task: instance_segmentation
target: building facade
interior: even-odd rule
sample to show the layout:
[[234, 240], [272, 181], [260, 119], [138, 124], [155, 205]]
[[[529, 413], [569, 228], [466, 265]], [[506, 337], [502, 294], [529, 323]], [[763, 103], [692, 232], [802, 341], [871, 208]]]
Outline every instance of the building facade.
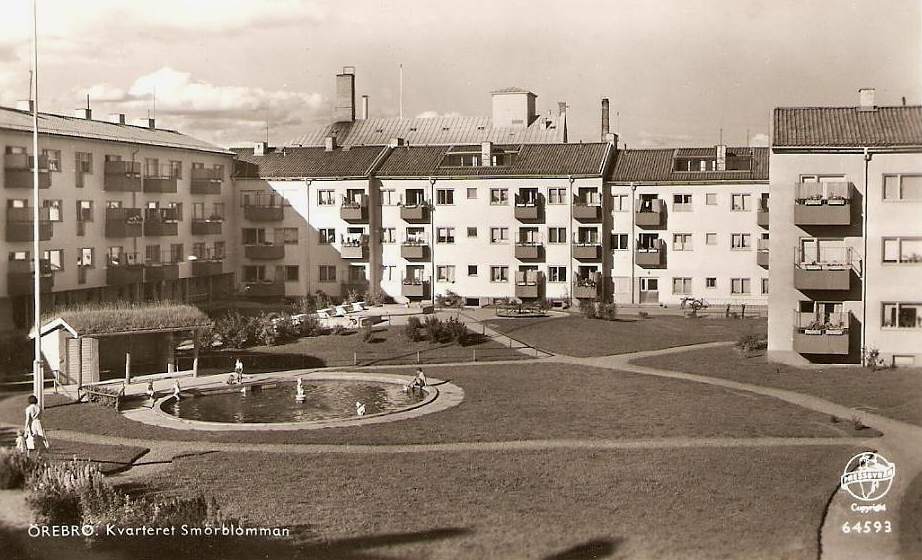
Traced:
[[922, 361], [922, 155], [922, 106], [876, 107], [872, 90], [861, 90], [860, 106], [839, 108], [780, 108], [775, 110], [771, 163], [771, 223], [769, 355], [774, 360], [796, 363], [863, 363], [872, 355], [891, 365], [919, 365]]

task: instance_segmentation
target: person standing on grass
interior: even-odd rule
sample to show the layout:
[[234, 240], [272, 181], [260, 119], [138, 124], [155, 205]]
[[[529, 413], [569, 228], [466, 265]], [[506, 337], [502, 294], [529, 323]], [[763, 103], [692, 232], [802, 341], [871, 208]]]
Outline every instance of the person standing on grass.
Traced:
[[239, 358], [235, 362], [235, 369], [234, 369], [237, 380], [238, 383], [242, 383], [243, 379], [243, 365]]
[[27, 450], [38, 450], [40, 451], [49, 447], [41, 421], [41, 409], [38, 405], [38, 398], [34, 395], [28, 397], [28, 404], [25, 410], [25, 417], [24, 434]]

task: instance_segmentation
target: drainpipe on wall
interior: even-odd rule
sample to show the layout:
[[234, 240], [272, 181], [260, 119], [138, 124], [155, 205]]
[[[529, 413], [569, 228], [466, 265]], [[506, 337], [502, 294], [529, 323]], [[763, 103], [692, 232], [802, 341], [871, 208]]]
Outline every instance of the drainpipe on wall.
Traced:
[[[134, 253], [136, 259], [140, 260], [140, 257], [138, 253], [138, 237], [132, 237], [132, 250]], [[134, 284], [134, 290], [136, 290], [136, 300], [142, 299], [142, 283]], [[138, 208], [137, 197], [137, 191], [131, 191], [132, 203], [132, 208]], [[187, 278], [185, 281], [185, 293], [186, 301], [188, 301], [189, 293], [188, 285], [189, 281]], [[135, 162], [135, 158], [141, 148], [136, 148], [131, 155], [131, 163]], [[143, 192], [143, 184], [145, 171], [142, 165], [141, 180], [142, 178], [142, 188], [140, 192]], [[142, 220], [146, 219], [146, 207], [142, 211]]]
[[573, 244], [574, 240], [573, 229], [573, 213], [572, 211], [575, 200], [575, 194], [573, 191], [573, 187], [575, 180], [572, 175], [568, 175], [569, 188], [568, 197], [570, 201], [569, 206], [568, 248], [569, 254], [570, 284], [568, 291], [570, 294], [571, 304], [575, 304], [577, 300], [573, 295], [572, 291], [574, 286], [573, 282], [576, 278], [576, 276], [573, 264]]
[[429, 246], [430, 254], [430, 298], [434, 307], [435, 303], [435, 288], [436, 274], [434, 252], [434, 247], [436, 243], [436, 234], [434, 222], [435, 199], [434, 190], [434, 186], [437, 180], [429, 176], [428, 180], [430, 184], [430, 242]]
[[861, 364], [866, 367], [866, 333], [867, 311], [867, 264], [868, 234], [867, 230], [868, 224], [868, 207], [869, 193], [868, 188], [869, 166], [872, 156], [867, 147], [863, 148], [864, 168], [864, 194], [862, 198], [862, 231], [863, 251], [861, 265], [862, 298], [861, 347]]
[[[310, 187], [313, 181], [312, 179], [305, 180], [305, 215], [303, 219], [306, 225], [306, 234], [310, 234], [310, 222], [309, 218], [310, 214], [310, 203], [311, 199], [310, 192]], [[306, 280], [307, 284], [305, 297], [311, 295], [312, 279], [312, 273], [310, 249], [306, 253]], [[308, 241], [308, 247], [311, 246], [309, 238]]]
[[635, 297], [636, 288], [635, 287], [635, 257], [635, 225], [636, 213], [635, 205], [636, 183], [632, 182], [630, 185], [631, 189], [631, 222], [630, 245], [631, 264], [630, 268], [631, 272], [631, 303], [632, 305], [636, 304]]

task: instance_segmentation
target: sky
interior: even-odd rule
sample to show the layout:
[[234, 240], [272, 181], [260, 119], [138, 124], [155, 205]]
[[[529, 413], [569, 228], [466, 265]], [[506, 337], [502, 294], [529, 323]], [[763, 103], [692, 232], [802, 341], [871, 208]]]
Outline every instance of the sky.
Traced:
[[[612, 128], [628, 148], [717, 145], [768, 145], [772, 108], [779, 106], [856, 106], [859, 87], [875, 87], [877, 105], [922, 104], [922, 0], [153, 0], [38, 0], [39, 110], [65, 114], [85, 105], [87, 94], [97, 119], [111, 112], [127, 113], [130, 120], [155, 115], [159, 127], [175, 129], [225, 147], [246, 146], [265, 139], [268, 114], [270, 144], [280, 145], [331, 120], [335, 74], [345, 66], [355, 66], [357, 95], [369, 94], [370, 116], [396, 116], [400, 113], [398, 67], [403, 64], [404, 115], [490, 115], [490, 91], [512, 85], [536, 92], [538, 110], [545, 113], [567, 102], [570, 141], [600, 140], [600, 98], [610, 97]], [[4, 0], [4, 17], [0, 22], [0, 104], [10, 106], [29, 95], [31, 58], [32, 0]]]

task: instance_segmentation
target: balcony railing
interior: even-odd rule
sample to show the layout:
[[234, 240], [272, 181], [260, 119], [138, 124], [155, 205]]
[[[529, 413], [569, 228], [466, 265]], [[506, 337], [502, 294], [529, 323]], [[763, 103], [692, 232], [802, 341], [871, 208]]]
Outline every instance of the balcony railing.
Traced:
[[220, 235], [222, 232], [222, 224], [223, 220], [207, 219], [196, 219], [194, 218], [191, 223], [191, 231], [193, 235]]
[[582, 242], [574, 242], [572, 248], [573, 258], [580, 260], [593, 260], [601, 258], [601, 243], [594, 241], [584, 241]]
[[769, 263], [769, 245], [768, 240], [759, 239], [757, 245], [757, 265], [768, 269]]
[[798, 247], [795, 251], [794, 286], [799, 290], [830, 290], [845, 291], [851, 289], [852, 270], [860, 270], [861, 260], [853, 249], [849, 247], [823, 248], [818, 253]]
[[522, 239], [517, 242], [514, 250], [515, 258], [522, 260], [532, 260], [539, 259], [541, 255], [542, 246], [541, 242]]
[[150, 208], [146, 210], [143, 228], [144, 232], [144, 236], [174, 236], [178, 235], [177, 211], [172, 208]]
[[541, 207], [539, 197], [537, 193], [529, 194], [520, 194], [515, 195], [515, 203], [514, 216], [517, 220], [524, 221], [533, 221], [539, 219]]
[[[8, 296], [13, 296], [26, 295], [34, 293], [34, 286], [33, 263], [30, 258], [29, 260], [14, 260], [8, 262], [7, 287]], [[40, 263], [39, 287], [40, 293], [48, 293], [52, 291], [54, 283], [54, 275], [49, 261], [42, 259]]]
[[663, 200], [658, 198], [654, 199], [639, 199], [636, 201], [635, 224], [640, 227], [659, 227], [663, 225], [663, 211], [664, 205]]
[[207, 195], [212, 194], [220, 194], [223, 180], [223, 170], [210, 168], [192, 168], [191, 173], [190, 192], [193, 194]]
[[156, 263], [152, 262], [146, 264], [144, 268], [144, 282], [158, 282], [162, 281], [175, 280], [179, 278], [179, 266], [175, 263]]
[[838, 226], [849, 226], [852, 221], [851, 203], [854, 189], [851, 182], [841, 182], [815, 183], [797, 183], [795, 197], [794, 220], [795, 225], [804, 226], [817, 226], [821, 225]]
[[760, 200], [757, 211], [757, 225], [763, 228], [769, 228], [769, 208], [767, 203]]
[[104, 168], [104, 190], [115, 192], [138, 192], [142, 190], [141, 169], [141, 163], [132, 161], [106, 161]]
[[282, 221], [284, 218], [284, 207], [280, 206], [262, 206], [248, 205], [244, 207], [244, 218], [247, 220], [261, 222], [271, 222]]
[[368, 196], [363, 194], [355, 198], [343, 197], [342, 203], [340, 209], [340, 216], [342, 220], [352, 222], [363, 222], [368, 220]]
[[811, 312], [800, 312], [794, 311], [794, 324], [793, 348], [797, 352], [803, 354], [846, 355], [850, 353], [850, 332], [851, 314], [847, 312], [835, 312], [824, 315]]
[[428, 216], [428, 203], [424, 202], [423, 203], [411, 205], [412, 204], [405, 204], [400, 207], [400, 215], [402, 220], [409, 222], [419, 222], [426, 221]]
[[192, 276], [196, 277], [205, 276], [219, 275], [223, 273], [223, 261], [220, 259], [197, 259], [192, 261]]
[[168, 170], [159, 172], [155, 175], [145, 175], [143, 179], [143, 191], [151, 193], [174, 193], [178, 192], [178, 182], [176, 177], [170, 175]]
[[244, 282], [244, 291], [247, 296], [256, 297], [281, 297], [285, 295], [285, 285], [283, 281], [267, 279], [262, 281]]
[[401, 292], [402, 296], [410, 298], [424, 298], [428, 297], [430, 284], [429, 280], [412, 277], [407, 277], [402, 280]]
[[272, 244], [267, 243], [263, 244], [244, 245], [244, 256], [249, 259], [258, 260], [275, 260], [284, 259], [285, 255], [285, 244]]
[[543, 286], [543, 276], [538, 270], [527, 270], [525, 271], [517, 271], [515, 279], [515, 297], [522, 299], [534, 299], [540, 297], [541, 289]]
[[358, 237], [344, 237], [341, 241], [341, 256], [345, 259], [367, 259], [368, 237], [364, 235]]
[[577, 275], [574, 279], [573, 286], [573, 297], [580, 299], [595, 299], [600, 296], [602, 287], [601, 274], [597, 272], [584, 276]]
[[105, 236], [110, 238], [129, 237], [138, 237], [142, 235], [143, 229], [142, 209], [138, 208], [107, 208], [105, 214]]
[[426, 239], [418, 238], [409, 238], [401, 244], [401, 258], [409, 260], [417, 260], [426, 258], [428, 251], [428, 243]]
[[601, 219], [601, 214], [602, 206], [600, 201], [590, 199], [576, 198], [573, 203], [572, 210], [574, 219], [580, 221], [597, 221]]
[[138, 284], [144, 282], [144, 266], [137, 260], [137, 254], [132, 253], [123, 254], [116, 259], [110, 258], [107, 263], [106, 272], [106, 282], [110, 285], [123, 285]]
[[[5, 188], [33, 188], [33, 170], [34, 158], [26, 154], [4, 154], [4, 184]], [[48, 160], [47, 156], [38, 156], [39, 186], [40, 189], [48, 189], [51, 185], [51, 175], [49, 172]]]
[[[33, 241], [33, 208], [7, 208], [6, 240], [12, 242], [29, 241]], [[45, 241], [50, 240], [53, 234], [53, 222], [50, 221], [50, 208], [39, 208], [39, 241]]]
[[656, 239], [651, 244], [643, 245], [638, 242], [635, 252], [635, 265], [643, 267], [660, 267], [664, 266], [665, 258], [665, 243], [660, 239]]

